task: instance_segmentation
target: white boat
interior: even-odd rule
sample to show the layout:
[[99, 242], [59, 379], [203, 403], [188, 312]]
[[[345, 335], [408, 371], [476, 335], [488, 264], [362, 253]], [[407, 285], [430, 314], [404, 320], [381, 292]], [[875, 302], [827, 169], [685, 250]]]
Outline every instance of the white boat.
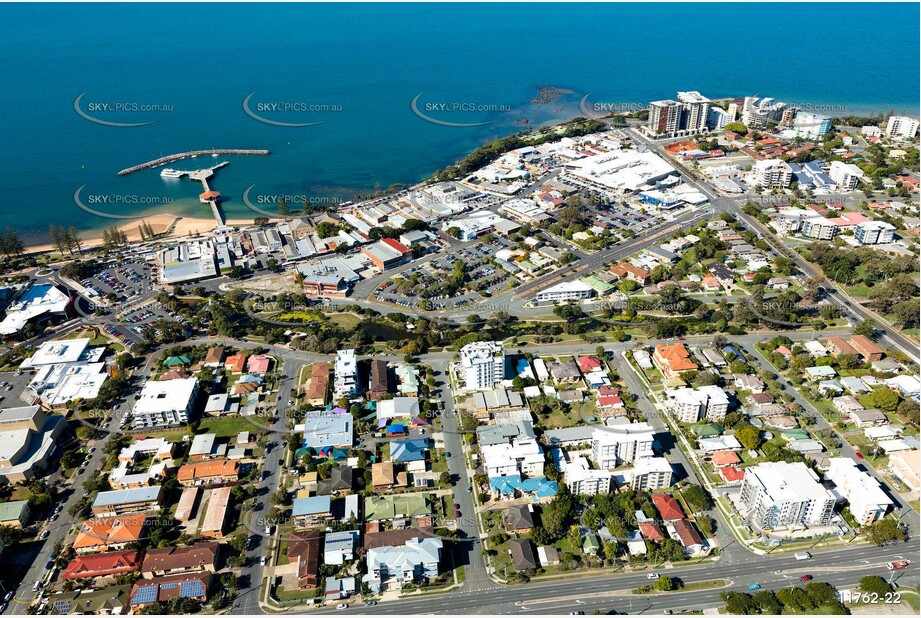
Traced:
[[162, 170], [160, 176], [166, 178], [182, 178], [183, 172], [173, 169], [167, 168]]

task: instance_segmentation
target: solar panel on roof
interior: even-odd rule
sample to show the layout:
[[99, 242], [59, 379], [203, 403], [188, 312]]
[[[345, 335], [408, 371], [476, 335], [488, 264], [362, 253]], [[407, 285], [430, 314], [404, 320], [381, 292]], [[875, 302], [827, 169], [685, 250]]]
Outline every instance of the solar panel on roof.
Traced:
[[131, 602], [133, 604], [154, 603], [157, 599], [159, 587], [155, 585], [153, 586], [147, 586], [139, 589], [133, 596]]
[[170, 589], [175, 588], [180, 584], [176, 583], [166, 583], [161, 585], [161, 589]]
[[204, 587], [201, 581], [197, 581], [182, 582], [180, 586], [180, 596], [185, 597], [193, 597], [204, 596]]
[[54, 604], [59, 613], [64, 614], [69, 613], [70, 607], [70, 601], [65, 601], [56, 601]]

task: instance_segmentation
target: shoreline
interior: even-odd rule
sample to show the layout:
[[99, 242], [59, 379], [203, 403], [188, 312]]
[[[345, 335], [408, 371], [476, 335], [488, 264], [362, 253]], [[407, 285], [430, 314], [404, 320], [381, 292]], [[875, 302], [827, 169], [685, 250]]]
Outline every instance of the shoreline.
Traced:
[[[157, 240], [173, 239], [208, 233], [218, 226], [213, 218], [197, 217], [191, 217], [168, 214], [156, 214], [148, 216], [139, 216], [137, 220], [116, 225], [117, 229], [125, 232], [128, 236], [128, 241], [132, 243], [142, 242], [139, 226], [143, 221], [150, 224], [156, 234], [161, 234], [172, 227], [170, 234], [156, 239]], [[102, 246], [105, 229], [95, 229], [90, 231], [81, 231], [81, 240], [85, 249], [94, 249]], [[53, 252], [57, 250], [51, 242], [26, 243], [23, 255]], [[224, 224], [231, 226], [252, 225], [253, 219], [227, 219]]]

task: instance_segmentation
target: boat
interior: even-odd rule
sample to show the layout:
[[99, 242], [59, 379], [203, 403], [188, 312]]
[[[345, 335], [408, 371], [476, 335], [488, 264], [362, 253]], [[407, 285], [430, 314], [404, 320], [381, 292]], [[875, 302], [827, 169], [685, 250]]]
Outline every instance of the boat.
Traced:
[[182, 178], [183, 172], [174, 169], [166, 168], [161, 171], [161, 177], [168, 178]]

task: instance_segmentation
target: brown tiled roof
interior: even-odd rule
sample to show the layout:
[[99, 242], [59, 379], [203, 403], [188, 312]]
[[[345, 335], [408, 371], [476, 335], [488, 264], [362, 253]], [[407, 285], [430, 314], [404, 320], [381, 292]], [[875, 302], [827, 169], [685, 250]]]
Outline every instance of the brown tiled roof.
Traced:
[[207, 565], [215, 568], [220, 545], [216, 542], [202, 542], [188, 547], [171, 547], [148, 550], [144, 558], [141, 568], [141, 573], [168, 572], [178, 570], [186, 571], [198, 568], [204, 570]]
[[288, 545], [287, 552], [289, 563], [298, 563], [297, 574], [299, 587], [303, 588], [316, 587], [319, 583], [319, 565], [320, 535], [319, 531], [307, 531], [291, 535]]
[[177, 478], [180, 482], [187, 481], [193, 481], [197, 479], [224, 476], [234, 476], [238, 475], [240, 466], [239, 462], [234, 460], [214, 460], [208, 461], [185, 464], [178, 469]]
[[318, 399], [325, 398], [328, 388], [330, 367], [328, 363], [315, 363], [311, 368], [311, 379], [307, 395], [309, 399]]
[[697, 530], [689, 521], [683, 519], [674, 522], [673, 525], [677, 534], [681, 542], [684, 547], [689, 547], [703, 544], [703, 540]]
[[102, 548], [111, 545], [136, 542], [141, 538], [143, 529], [147, 519], [143, 514], [118, 517], [107, 517], [89, 520], [84, 523], [78, 533], [73, 546], [75, 550], [81, 549]]
[[407, 541], [417, 538], [431, 538], [435, 535], [433, 526], [419, 526], [375, 532], [366, 532], [364, 539], [364, 549], [367, 550], [380, 547], [391, 546], [397, 547], [405, 545]]

